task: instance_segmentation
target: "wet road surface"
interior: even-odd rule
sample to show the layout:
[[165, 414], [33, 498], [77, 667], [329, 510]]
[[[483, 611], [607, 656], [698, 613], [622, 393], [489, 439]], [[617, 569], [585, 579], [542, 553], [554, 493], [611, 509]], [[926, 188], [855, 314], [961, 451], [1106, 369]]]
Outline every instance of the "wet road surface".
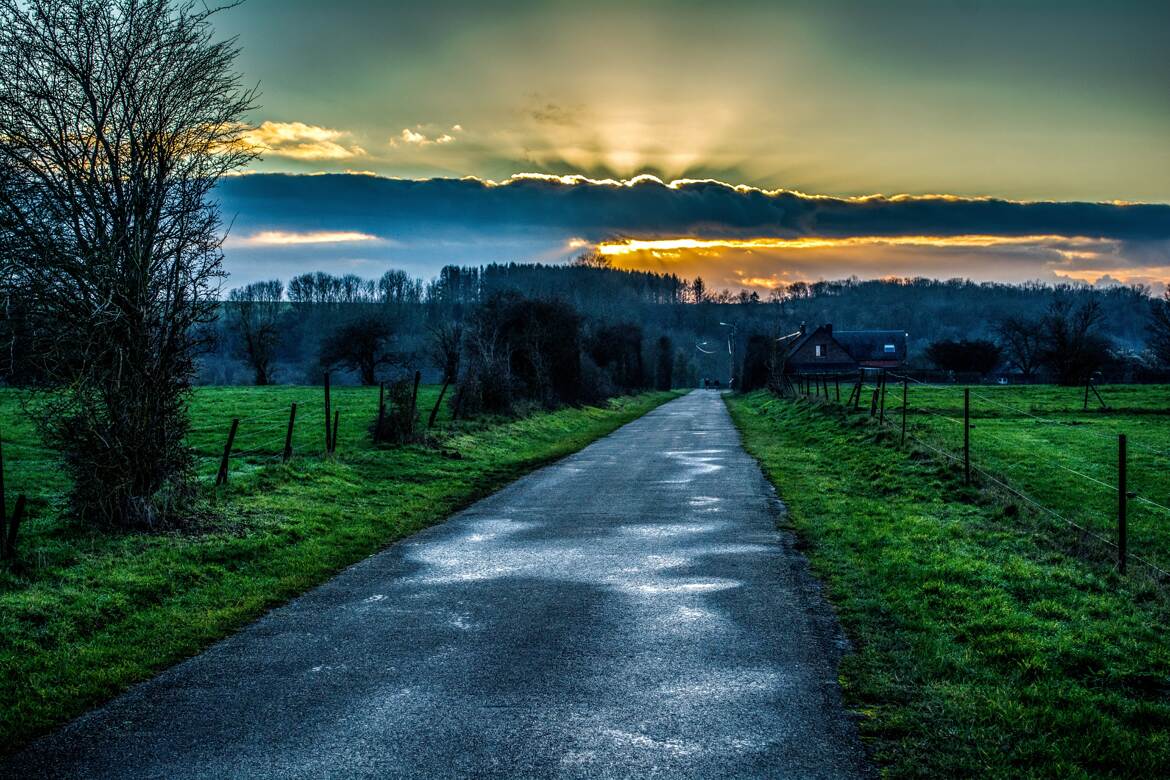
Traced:
[[775, 528], [781, 506], [740, 441], [717, 392], [697, 391], [657, 409], [569, 458], [530, 475], [445, 522], [375, 555], [218, 644], [41, 740], [0, 770], [0, 776], [208, 778], [241, 777], [849, 777], [868, 773], [854, 723], [841, 704], [835, 669], [842, 645], [835, 622], [790, 537]]

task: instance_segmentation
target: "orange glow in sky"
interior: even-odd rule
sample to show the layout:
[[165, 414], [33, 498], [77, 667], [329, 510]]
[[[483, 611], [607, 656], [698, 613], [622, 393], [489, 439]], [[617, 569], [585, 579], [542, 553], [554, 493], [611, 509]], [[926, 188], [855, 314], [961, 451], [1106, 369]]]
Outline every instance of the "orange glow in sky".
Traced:
[[956, 236], [859, 236], [840, 238], [808, 237], [784, 238], [721, 239], [679, 238], [643, 240], [633, 239], [600, 243], [597, 250], [603, 255], [614, 256], [641, 253], [667, 253], [683, 250], [793, 250], [826, 249], [868, 246], [973, 247], [1020, 246], [1058, 241], [1065, 245], [1081, 243], [1096, 243], [1092, 238], [1044, 235], [1012, 236], [980, 235], [960, 235]]

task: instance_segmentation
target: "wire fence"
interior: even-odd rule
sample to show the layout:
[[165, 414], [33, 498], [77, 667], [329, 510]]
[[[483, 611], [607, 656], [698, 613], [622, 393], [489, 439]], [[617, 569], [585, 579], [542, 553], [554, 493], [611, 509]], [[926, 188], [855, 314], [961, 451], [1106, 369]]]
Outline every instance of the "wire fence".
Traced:
[[[1131, 563], [1139, 565], [1164, 584], [1170, 581], [1170, 501], [1169, 452], [1147, 442], [1153, 435], [1170, 436], [1170, 408], [1141, 410], [1141, 418], [1115, 414], [1095, 388], [1105, 414], [1096, 416], [1081, 409], [1040, 414], [1015, 398], [1020, 388], [967, 387], [923, 381], [907, 373], [867, 369], [856, 373], [797, 375], [790, 385], [796, 397], [844, 407], [849, 415], [866, 415], [891, 432], [902, 445], [910, 443], [962, 468], [964, 481], [979, 483], [1012, 498], [1105, 547], [1123, 574]], [[1134, 427], [1138, 436], [1126, 435], [1124, 427]], [[848, 394], [840, 392], [844, 380]]]
[[[210, 489], [220, 490], [237, 478], [297, 459], [340, 459], [349, 464], [370, 463], [387, 452], [375, 438], [375, 423], [390, 402], [383, 386], [331, 388], [327, 378], [324, 386], [300, 389], [293, 397], [274, 388], [282, 397], [278, 400], [262, 392], [192, 410], [200, 424], [188, 428], [187, 441], [193, 455], [196, 479]], [[11, 432], [0, 438], [0, 558], [14, 556], [17, 531], [12, 531], [16, 502], [23, 509], [16, 526], [32, 517], [50, 517], [65, 506], [70, 482], [59, 465], [60, 453], [35, 441], [35, 433], [26, 428], [20, 441], [13, 438]], [[414, 395], [416, 421], [422, 421], [418, 410], [435, 399], [420, 394], [417, 373]], [[7, 465], [9, 503], [3, 503]], [[230, 414], [243, 406], [248, 411], [235, 417]], [[264, 408], [251, 408], [259, 402]]]

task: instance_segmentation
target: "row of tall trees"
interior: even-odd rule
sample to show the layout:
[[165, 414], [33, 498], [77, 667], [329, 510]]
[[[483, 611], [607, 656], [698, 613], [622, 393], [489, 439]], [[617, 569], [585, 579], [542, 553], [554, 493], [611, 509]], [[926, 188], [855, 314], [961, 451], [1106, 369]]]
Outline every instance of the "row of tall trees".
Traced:
[[[1012, 285], [922, 280], [855, 281], [795, 284], [762, 300], [757, 296], [727, 296], [721, 304], [703, 290], [702, 280], [608, 269], [603, 262], [589, 261], [563, 266], [509, 264], [478, 267], [449, 266], [428, 284], [395, 269], [363, 285], [321, 272], [296, 277], [297, 294], [288, 294], [283, 310], [295, 309], [295, 316], [285, 316], [276, 350], [279, 381], [313, 381], [320, 372], [321, 339], [360, 310], [376, 311], [388, 327], [397, 354], [415, 360], [430, 349], [426, 333], [438, 324], [461, 320], [482, 302], [499, 293], [516, 292], [527, 297], [565, 301], [586, 318], [613, 327], [636, 324], [652, 339], [666, 335], [674, 346], [672, 371], [679, 384], [709, 377], [727, 380], [730, 370], [728, 355], [694, 346], [719, 337], [721, 321], [735, 322], [743, 334], [784, 332], [829, 321], [838, 329], [908, 329], [910, 363], [921, 366], [934, 364], [965, 373], [991, 371], [1007, 362], [1029, 380], [1039, 375], [1076, 375], [1077, 367], [1057, 367], [1059, 357], [1075, 352], [1096, 354], [1112, 364], [1122, 361], [1151, 368], [1165, 364], [1156, 347], [1157, 314], [1164, 311], [1165, 298], [1151, 299], [1142, 288], [1093, 289], [1080, 286]], [[204, 381], [221, 382], [243, 381], [232, 367], [249, 350], [248, 334], [238, 327], [223, 327], [220, 334], [225, 346], [204, 361]], [[965, 345], [940, 362], [935, 343]], [[1076, 313], [1092, 312], [1090, 328], [1076, 322]], [[254, 288], [240, 293], [241, 297], [263, 299]], [[694, 298], [696, 281], [702, 294]]]

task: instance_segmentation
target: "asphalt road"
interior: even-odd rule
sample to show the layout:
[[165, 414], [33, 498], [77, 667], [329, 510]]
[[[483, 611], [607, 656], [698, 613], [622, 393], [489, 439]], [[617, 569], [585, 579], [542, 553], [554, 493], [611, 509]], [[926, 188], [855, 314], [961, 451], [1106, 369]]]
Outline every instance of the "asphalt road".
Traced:
[[569, 458], [532, 474], [444, 523], [376, 554], [226, 640], [45, 738], [0, 768], [2, 776], [209, 778], [244, 777], [847, 777], [869, 773], [853, 721], [841, 705], [835, 670], [843, 644], [833, 617], [789, 536], [775, 528], [781, 505], [740, 441], [717, 392], [696, 391], [656, 410]]

